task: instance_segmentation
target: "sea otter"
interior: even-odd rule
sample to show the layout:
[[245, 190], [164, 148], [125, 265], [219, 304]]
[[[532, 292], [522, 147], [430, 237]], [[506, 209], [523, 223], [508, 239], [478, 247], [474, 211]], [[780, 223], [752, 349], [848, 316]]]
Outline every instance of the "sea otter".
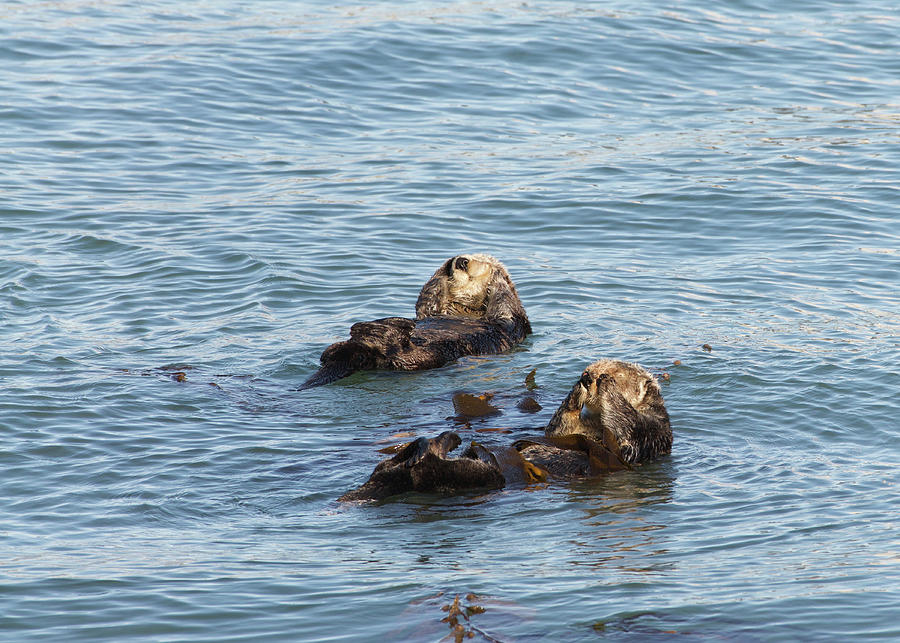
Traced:
[[670, 453], [672, 444], [670, 421], [657, 380], [647, 371], [637, 364], [614, 360], [602, 359], [588, 366], [549, 422], [545, 432], [546, 436], [555, 438], [574, 435], [584, 435], [599, 442], [614, 452], [627, 464], [636, 464]]
[[522, 341], [531, 331], [530, 323], [506, 268], [496, 258], [482, 254], [467, 254], [453, 257], [444, 262], [422, 288], [415, 306], [416, 318], [389, 317], [355, 324], [350, 328], [350, 339], [332, 344], [322, 353], [320, 368], [302, 384], [300, 390], [330, 383], [360, 370], [396, 370], [411, 371], [436, 368], [465, 355], [500, 353]]
[[462, 441], [456, 433], [448, 431], [433, 439], [421, 438], [408, 445], [395, 456], [380, 463], [365, 484], [341, 497], [341, 501], [381, 499], [407, 491], [434, 492], [450, 492], [476, 488], [499, 488], [508, 483], [528, 483], [552, 478], [565, 479], [603, 474], [629, 468], [671, 453], [672, 437], [670, 423], [658, 383], [650, 373], [636, 364], [605, 359], [595, 362], [586, 368], [546, 427], [544, 436], [515, 442], [512, 446], [490, 450], [474, 442], [457, 458], [447, 457]]

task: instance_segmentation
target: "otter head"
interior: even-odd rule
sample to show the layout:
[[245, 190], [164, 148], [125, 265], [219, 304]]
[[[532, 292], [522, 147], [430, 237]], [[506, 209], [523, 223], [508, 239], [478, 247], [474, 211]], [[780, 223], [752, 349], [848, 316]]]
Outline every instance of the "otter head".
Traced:
[[450, 306], [456, 314], [467, 315], [483, 313], [485, 302], [494, 271], [490, 258], [483, 255], [459, 255], [446, 262], [445, 266]]
[[450, 258], [442, 264], [421, 290], [416, 306], [417, 319], [432, 316], [460, 316], [493, 319], [521, 317], [527, 326], [527, 319], [512, 282], [504, 266], [492, 256], [481, 254], [462, 254]]
[[614, 388], [634, 409], [640, 408], [649, 396], [661, 396], [661, 392], [655, 378], [643, 368], [635, 364], [614, 360], [604, 359], [591, 364], [585, 369], [579, 382], [585, 391], [585, 405], [588, 413], [599, 412], [603, 392]]
[[651, 374], [638, 365], [614, 360], [600, 360], [587, 367], [576, 385], [576, 396], [582, 403], [579, 420], [581, 426], [578, 431], [599, 440], [626, 462], [633, 463], [668, 452], [671, 447], [671, 433], [659, 385]]

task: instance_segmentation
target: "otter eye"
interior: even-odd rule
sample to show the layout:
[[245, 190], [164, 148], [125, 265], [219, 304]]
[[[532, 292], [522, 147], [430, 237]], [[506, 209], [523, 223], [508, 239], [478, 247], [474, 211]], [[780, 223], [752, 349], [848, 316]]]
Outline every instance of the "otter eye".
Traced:
[[469, 263], [468, 259], [460, 256], [456, 258], [455, 263], [455, 268], [459, 270], [466, 271]]

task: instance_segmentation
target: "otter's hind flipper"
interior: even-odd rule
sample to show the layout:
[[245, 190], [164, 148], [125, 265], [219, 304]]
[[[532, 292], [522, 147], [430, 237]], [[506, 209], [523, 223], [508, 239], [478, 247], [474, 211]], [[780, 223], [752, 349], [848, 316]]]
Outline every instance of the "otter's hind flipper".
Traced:
[[451, 458], [447, 455], [461, 444], [461, 439], [455, 432], [447, 431], [432, 439], [421, 437], [406, 445], [398, 454], [378, 464], [369, 479], [361, 486], [342, 495], [339, 501], [381, 500], [391, 496], [410, 491], [425, 493], [455, 493], [462, 490], [482, 488], [502, 488], [506, 483], [495, 458], [488, 450], [474, 443], [458, 458]]
[[326, 385], [341, 379], [351, 374], [356, 370], [351, 367], [346, 363], [331, 362], [322, 366], [299, 387], [295, 390], [301, 391], [319, 386]]

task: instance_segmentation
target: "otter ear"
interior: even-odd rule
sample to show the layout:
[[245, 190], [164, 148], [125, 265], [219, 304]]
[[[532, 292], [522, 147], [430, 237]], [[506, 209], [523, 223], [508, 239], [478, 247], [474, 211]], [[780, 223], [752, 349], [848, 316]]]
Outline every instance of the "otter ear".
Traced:
[[454, 258], [450, 258], [442, 265], [426, 283], [421, 290], [415, 306], [417, 320], [425, 317], [439, 315], [443, 313], [444, 306], [449, 296], [448, 289], [448, 280], [453, 271], [452, 264]]

